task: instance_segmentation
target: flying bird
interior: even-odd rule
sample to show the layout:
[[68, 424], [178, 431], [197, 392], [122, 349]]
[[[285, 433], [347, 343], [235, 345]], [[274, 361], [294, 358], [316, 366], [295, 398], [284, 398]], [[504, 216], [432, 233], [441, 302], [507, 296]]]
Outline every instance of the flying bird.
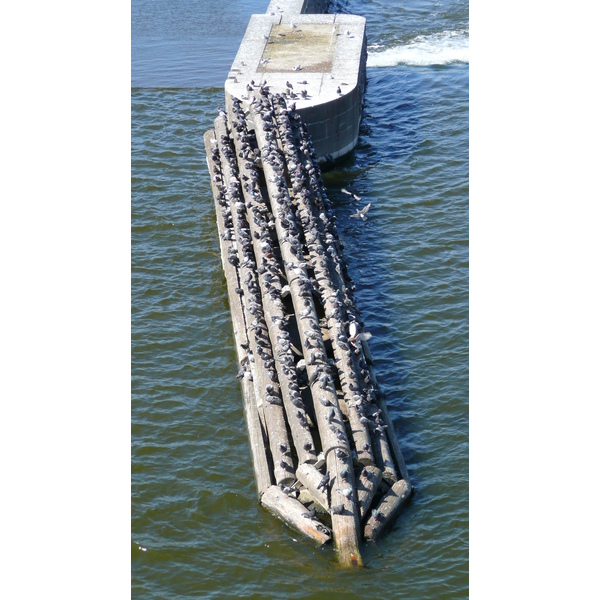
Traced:
[[371, 202], [365, 206], [365, 207], [361, 209], [357, 209], [355, 214], [350, 215], [350, 218], [362, 219], [362, 221], [366, 221], [367, 219], [366, 215], [369, 210], [371, 206]]
[[347, 188], [341, 188], [341, 190], [340, 191], [345, 194], [352, 196], [354, 200], [359, 201], [361, 200], [361, 197], [348, 190]]

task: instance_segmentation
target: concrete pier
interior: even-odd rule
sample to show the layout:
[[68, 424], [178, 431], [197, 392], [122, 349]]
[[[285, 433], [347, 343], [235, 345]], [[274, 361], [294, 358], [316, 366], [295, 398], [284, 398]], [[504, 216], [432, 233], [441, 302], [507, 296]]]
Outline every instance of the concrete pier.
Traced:
[[357, 142], [362, 109], [366, 76], [366, 20], [360, 16], [333, 14], [302, 14], [302, 8], [314, 8], [326, 3], [295, 0], [287, 2], [271, 2], [265, 15], [253, 15], [225, 83], [227, 114], [231, 115], [232, 97], [238, 98], [247, 109], [253, 87], [267, 86], [271, 93], [284, 94], [289, 105], [293, 105], [310, 131], [319, 161], [339, 158], [352, 150]]

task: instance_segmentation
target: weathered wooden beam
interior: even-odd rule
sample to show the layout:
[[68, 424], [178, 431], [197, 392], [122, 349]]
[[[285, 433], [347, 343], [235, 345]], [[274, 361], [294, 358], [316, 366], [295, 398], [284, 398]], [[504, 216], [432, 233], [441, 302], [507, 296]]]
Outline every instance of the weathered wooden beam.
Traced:
[[[225, 235], [226, 228], [224, 223], [223, 210], [219, 202], [223, 193], [219, 183], [222, 179], [216, 140], [213, 129], [205, 133], [204, 140], [206, 151], [206, 156], [214, 197], [221, 258], [228, 290], [234, 337], [234, 343], [240, 367], [248, 362], [246, 349], [248, 345], [242, 305], [239, 297], [234, 290], [239, 284], [237, 269], [228, 261], [229, 249], [232, 243], [230, 235]], [[263, 494], [272, 484], [263, 429], [256, 405], [254, 387], [249, 377], [243, 376], [241, 382], [244, 411], [250, 443], [250, 447], [255, 478], [259, 500]]]
[[[373, 446], [373, 450], [376, 460], [377, 465], [382, 469], [382, 477], [389, 485], [393, 485], [398, 479], [389, 444], [387, 434], [385, 427], [380, 424], [375, 424], [371, 437]], [[375, 414], [377, 409], [372, 405], [368, 405], [365, 412], [372, 418]]]
[[373, 509], [364, 529], [364, 534], [365, 540], [371, 541], [375, 541], [391, 526], [398, 515], [402, 507], [407, 501], [411, 493], [411, 489], [405, 479], [403, 479], [395, 483], [385, 496], [384, 496], [376, 509]]
[[299, 463], [314, 463], [316, 459], [316, 449], [308, 423], [306, 411], [300, 396], [293, 354], [290, 346], [289, 335], [286, 325], [288, 317], [285, 312], [282, 300], [282, 270], [274, 254], [274, 246], [269, 224], [273, 216], [263, 197], [258, 183], [259, 175], [255, 164], [245, 117], [236, 99], [232, 105], [233, 140], [239, 165], [240, 179], [245, 182], [242, 186], [245, 206], [257, 265], [262, 269], [262, 273], [258, 278], [261, 290], [266, 323], [272, 347], [275, 351], [275, 365], [286, 415]]
[[220, 115], [215, 121], [215, 133], [221, 157], [223, 180], [229, 202], [236, 235], [242, 295], [242, 303], [249, 315], [246, 321], [248, 338], [255, 366], [253, 381], [260, 394], [258, 407], [263, 406], [273, 465], [273, 471], [276, 482], [284, 485], [294, 482], [294, 471], [279, 385], [275, 371], [269, 367], [269, 362], [273, 360], [272, 352], [262, 309], [262, 300], [257, 282], [256, 265], [253, 259], [253, 251], [239, 182], [234, 148], [229, 135], [225, 119]]
[[[299, 208], [306, 241], [317, 280], [331, 335], [332, 344], [346, 405], [359, 463], [366, 465], [376, 464], [382, 471], [384, 479], [391, 485], [398, 480], [383, 426], [369, 418], [375, 416], [372, 406], [361, 397], [360, 392], [366, 388], [364, 378], [359, 382], [359, 370], [355, 357], [355, 347], [349, 339], [344, 324], [347, 320], [348, 300], [341, 291], [346, 289], [343, 278], [342, 262], [336, 239], [330, 232], [333, 228], [326, 211], [318, 210], [324, 206], [320, 188], [314, 175], [319, 167], [310, 161], [309, 143], [306, 138], [295, 138], [282, 100], [275, 102], [281, 134], [289, 143], [285, 144], [288, 169]], [[330, 269], [328, 262], [333, 263]]]
[[273, 482], [269, 463], [266, 451], [267, 443], [267, 435], [264, 430], [263, 425], [259, 417], [255, 402], [255, 393], [253, 383], [244, 377], [241, 382], [243, 404], [250, 444], [254, 474], [257, 487], [257, 493], [259, 501], [266, 489], [271, 486]]
[[[381, 411], [381, 416], [382, 420], [387, 427], [388, 439], [398, 466], [398, 469], [403, 479], [408, 483], [409, 487], [412, 487], [411, 481], [395, 431], [394, 424], [389, 413], [386, 402], [382, 395], [379, 393], [376, 399], [376, 403]], [[374, 371], [370, 366], [369, 370], [376, 385], [377, 382]], [[368, 348], [368, 344], [366, 340], [362, 342], [363, 348]]]
[[382, 478], [382, 473], [380, 469], [374, 466], [364, 466], [357, 479], [357, 490], [361, 519], [364, 518], [368, 510], [377, 491]]
[[269, 510], [293, 528], [322, 545], [326, 543], [331, 539], [330, 530], [320, 521], [315, 516], [311, 515], [307, 508], [301, 503], [295, 499], [287, 495], [278, 486], [270, 486], [261, 497], [261, 503]]
[[[315, 154], [306, 127], [301, 120], [293, 118], [291, 122], [293, 131], [298, 137], [309, 140], [302, 154], [303, 161], [309, 174], [307, 187], [313, 192], [313, 207], [320, 212], [319, 217], [328, 233], [327, 259], [336, 265], [330, 271], [335, 289], [343, 293], [342, 306], [353, 322], [361, 323], [360, 315], [353, 296], [353, 289], [342, 254], [342, 246], [332, 219], [333, 212], [323, 183]], [[390, 446], [400, 475], [410, 484], [410, 480], [393, 424], [384, 401], [379, 391], [369, 347], [366, 339], [356, 339], [355, 348], [360, 358], [358, 362], [362, 365], [359, 371], [362, 389], [377, 392], [373, 395], [376, 406], [380, 409], [383, 423], [387, 428], [385, 434], [379, 430], [371, 433], [376, 457], [383, 471], [384, 477], [390, 484], [397, 480], [396, 472], [390, 465]], [[356, 362], [356, 352], [352, 358]], [[374, 413], [370, 410], [370, 417]]]
[[323, 474], [310, 464], [305, 463], [300, 465], [296, 471], [296, 477], [308, 490], [312, 496], [325, 510], [329, 511], [329, 503], [327, 495], [328, 484], [322, 485], [323, 478]]
[[250, 106], [275, 222], [275, 227], [298, 325], [302, 346], [311, 349], [306, 365], [320, 437], [332, 483], [332, 495], [340, 498], [346, 507], [343, 513], [332, 515], [332, 528], [339, 559], [343, 565], [357, 566], [362, 564], [359, 548], [360, 525], [350, 450], [333, 380], [327, 359], [318, 319], [310, 290], [310, 284], [299, 238], [300, 233], [287, 188], [281, 154], [273, 133], [273, 111], [270, 100], [257, 93]]
[[276, 98], [274, 105], [280, 138], [283, 142], [285, 162], [292, 186], [294, 200], [298, 210], [299, 217], [320, 297], [325, 313], [328, 328], [345, 403], [344, 413], [348, 417], [359, 463], [366, 465], [373, 465], [375, 460], [372, 452], [368, 428], [357, 409], [354, 396], [360, 392], [357, 378], [353, 368], [349, 347], [341, 340], [342, 322], [343, 318], [337, 291], [334, 287], [326, 261], [327, 254], [318, 231], [322, 225], [318, 216], [313, 213], [310, 204], [312, 194], [306, 184], [305, 162], [301, 144], [294, 140], [284, 101], [284, 107]]
[[329, 510], [324, 508], [320, 503], [311, 493], [308, 489], [304, 487], [300, 487], [297, 498], [298, 501], [307, 506], [311, 506], [315, 508], [316, 513], [318, 517], [321, 515], [325, 515], [329, 516]]

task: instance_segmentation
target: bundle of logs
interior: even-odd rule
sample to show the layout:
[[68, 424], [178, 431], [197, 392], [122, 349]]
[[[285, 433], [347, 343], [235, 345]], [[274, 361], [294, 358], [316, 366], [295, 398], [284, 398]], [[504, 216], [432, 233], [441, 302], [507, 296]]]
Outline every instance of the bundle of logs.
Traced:
[[324, 544], [332, 538], [341, 564], [361, 566], [360, 540], [374, 541], [388, 528], [413, 491], [391, 419], [374, 372], [364, 327], [354, 297], [354, 285], [348, 273], [333, 215], [309, 134], [299, 115], [283, 96], [271, 94], [267, 87], [253, 87], [250, 104], [244, 107], [234, 98], [229, 116], [220, 109], [214, 128], [203, 135], [215, 204], [222, 261], [227, 283], [244, 404], [258, 494], [261, 504], [317, 543]]

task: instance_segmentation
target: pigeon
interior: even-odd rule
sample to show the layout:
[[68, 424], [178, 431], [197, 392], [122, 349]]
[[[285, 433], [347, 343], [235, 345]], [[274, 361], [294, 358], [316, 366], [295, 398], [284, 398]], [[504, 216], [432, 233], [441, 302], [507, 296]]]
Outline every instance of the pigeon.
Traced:
[[338, 489], [338, 492], [348, 499], [352, 496], [352, 488], [347, 488], [343, 489]]
[[311, 519], [315, 517], [316, 511], [315, 507], [313, 506], [312, 508], [308, 510], [309, 511], [304, 513], [301, 515], [305, 518]]
[[321, 489], [325, 490], [330, 478], [329, 476], [329, 472], [327, 472], [323, 477], [317, 487], [318, 490]]
[[332, 514], [339, 514], [343, 513], [344, 509], [344, 505], [342, 504], [338, 504], [340, 505], [335, 505], [331, 506], [331, 510], [330, 508]]

